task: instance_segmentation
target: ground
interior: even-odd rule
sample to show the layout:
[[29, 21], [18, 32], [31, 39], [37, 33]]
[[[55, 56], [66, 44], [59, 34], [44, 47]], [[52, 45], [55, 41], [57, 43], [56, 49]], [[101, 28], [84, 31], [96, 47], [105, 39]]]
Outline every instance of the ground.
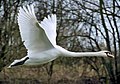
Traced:
[[19, 66], [12, 68], [8, 69], [6, 66], [0, 74], [1, 75], [0, 78], [0, 84], [101, 84], [98, 77], [95, 72], [91, 70], [86, 72], [87, 71], [83, 69], [85, 68], [79, 67], [70, 67], [66, 66], [68, 67], [61, 65], [56, 65], [58, 64], [54, 65], [53, 70], [52, 76], [50, 78], [49, 74], [47, 74], [45, 66]]

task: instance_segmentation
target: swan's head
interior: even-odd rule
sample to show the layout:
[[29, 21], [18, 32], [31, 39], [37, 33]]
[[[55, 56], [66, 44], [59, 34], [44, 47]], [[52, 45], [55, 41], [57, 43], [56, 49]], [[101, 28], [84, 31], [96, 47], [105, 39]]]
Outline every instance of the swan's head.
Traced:
[[105, 57], [107, 57], [114, 58], [114, 54], [113, 56], [112, 53], [109, 51], [99, 51], [99, 54]]

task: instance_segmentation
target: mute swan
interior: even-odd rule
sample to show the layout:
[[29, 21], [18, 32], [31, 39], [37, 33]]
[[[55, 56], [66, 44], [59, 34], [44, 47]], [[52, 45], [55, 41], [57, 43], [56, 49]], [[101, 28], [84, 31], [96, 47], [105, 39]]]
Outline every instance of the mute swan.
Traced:
[[14, 62], [10, 64], [9, 68], [13, 66], [25, 64], [23, 65], [37, 65], [49, 62], [56, 59], [56, 58], [60, 56], [69, 57], [88, 57], [92, 56], [103, 57], [115, 57], [108, 51], [90, 52], [71, 52], [57, 45], [56, 44], [56, 14], [48, 15], [47, 19], [46, 16], [41, 23], [38, 22], [36, 18], [33, 5], [27, 5], [27, 7], [23, 6], [23, 9], [21, 6], [18, 15], [18, 23], [21, 36], [25, 46], [28, 51], [27, 52], [27, 56], [26, 56], [19, 60], [14, 60]]

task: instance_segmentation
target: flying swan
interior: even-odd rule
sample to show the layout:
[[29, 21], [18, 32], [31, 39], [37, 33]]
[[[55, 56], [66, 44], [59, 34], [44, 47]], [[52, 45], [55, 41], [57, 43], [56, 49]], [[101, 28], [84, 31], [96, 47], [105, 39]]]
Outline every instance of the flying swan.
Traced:
[[11, 65], [7, 68], [10, 68], [14, 66], [21, 65], [37, 65], [46, 63], [56, 59], [56, 58], [60, 56], [69, 57], [88, 57], [92, 56], [103, 57], [115, 57], [108, 51], [90, 52], [71, 52], [57, 45], [56, 44], [56, 23], [56, 14], [48, 15], [47, 19], [46, 16], [41, 23], [38, 22], [36, 18], [34, 10], [34, 6], [32, 5], [27, 5], [27, 7], [24, 6], [20, 8], [18, 15], [18, 23], [21, 37], [27, 50], [27, 56], [26, 56], [19, 60], [14, 60], [14, 62], [10, 64]]

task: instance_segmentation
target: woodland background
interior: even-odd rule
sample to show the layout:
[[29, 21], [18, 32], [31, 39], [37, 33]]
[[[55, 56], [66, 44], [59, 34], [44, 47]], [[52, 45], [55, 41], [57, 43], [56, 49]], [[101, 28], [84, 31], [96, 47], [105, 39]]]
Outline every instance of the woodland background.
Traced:
[[[120, 25], [120, 1], [118, 0], [0, 0], [0, 84], [38, 84], [42, 83], [43, 84], [49, 83], [50, 84], [118, 84], [120, 81]], [[49, 14], [56, 13], [57, 15], [57, 44], [71, 51], [78, 52], [94, 51], [107, 50], [111, 51], [114, 55], [116, 57], [112, 59], [110, 58], [85, 57], [77, 58], [67, 58], [61, 57], [56, 60], [46, 64], [38, 66], [20, 66], [9, 69], [7, 67], [13, 60], [18, 59], [25, 56], [26, 54], [26, 50], [21, 40], [20, 33], [18, 28], [17, 19], [17, 14], [20, 6], [27, 5], [27, 4], [31, 4], [34, 3], [35, 5], [35, 11], [38, 21], [44, 20], [42, 19]]]

